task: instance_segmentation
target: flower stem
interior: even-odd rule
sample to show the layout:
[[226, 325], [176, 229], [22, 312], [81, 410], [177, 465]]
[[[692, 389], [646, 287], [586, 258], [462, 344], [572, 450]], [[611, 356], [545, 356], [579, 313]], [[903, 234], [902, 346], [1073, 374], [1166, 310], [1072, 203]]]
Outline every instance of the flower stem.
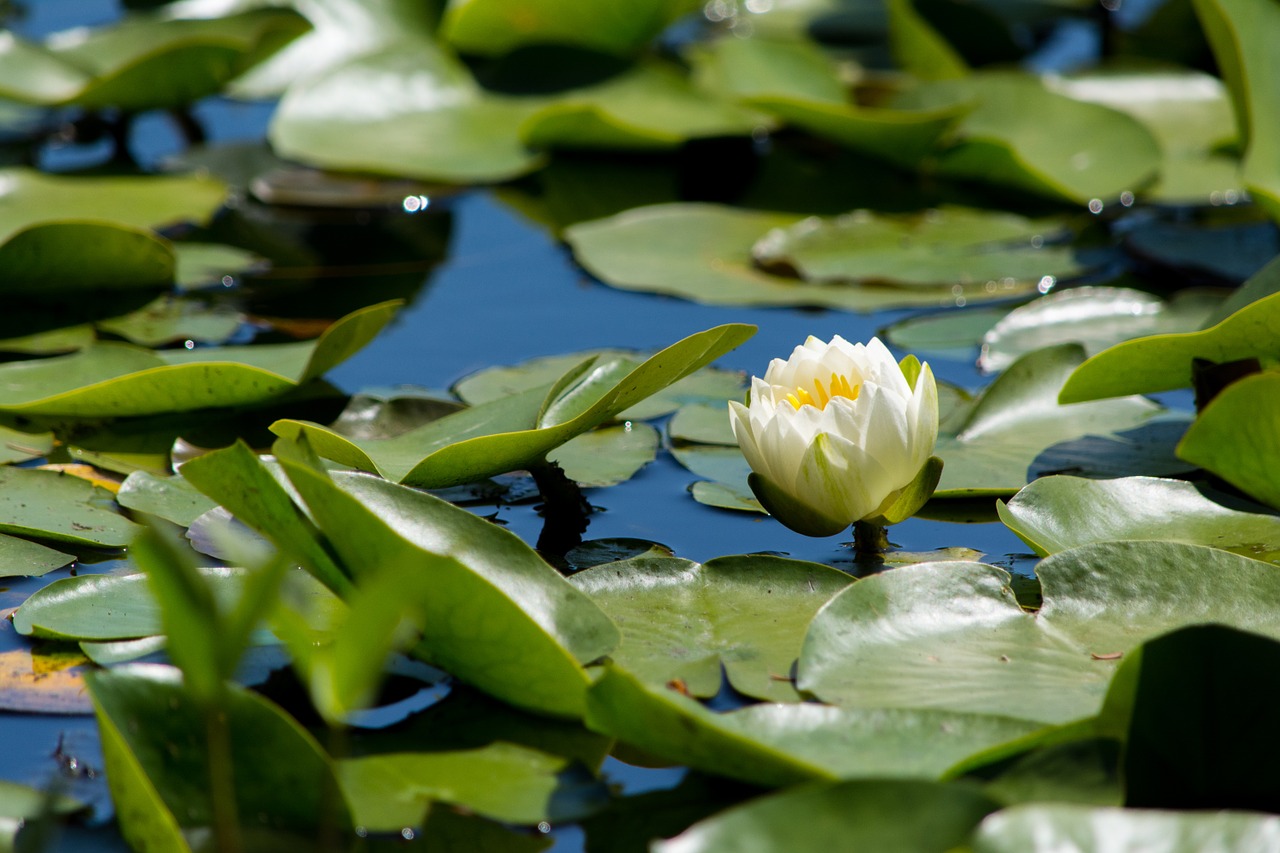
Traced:
[[858, 521], [853, 524], [854, 540], [854, 550], [860, 556], [871, 556], [883, 554], [890, 546], [886, 527], [863, 521]]

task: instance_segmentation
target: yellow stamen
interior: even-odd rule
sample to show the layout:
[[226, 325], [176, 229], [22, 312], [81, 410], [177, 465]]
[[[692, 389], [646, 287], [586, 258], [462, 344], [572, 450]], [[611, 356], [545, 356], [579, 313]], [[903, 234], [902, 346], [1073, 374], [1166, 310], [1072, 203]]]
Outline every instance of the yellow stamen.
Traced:
[[823, 410], [831, 400], [838, 397], [854, 400], [858, 398], [861, 386], [851, 384], [847, 377], [833, 373], [826, 386], [818, 379], [814, 380], [814, 395], [803, 388], [797, 387], [794, 392], [786, 395], [786, 399], [797, 411], [804, 405], [811, 405]]

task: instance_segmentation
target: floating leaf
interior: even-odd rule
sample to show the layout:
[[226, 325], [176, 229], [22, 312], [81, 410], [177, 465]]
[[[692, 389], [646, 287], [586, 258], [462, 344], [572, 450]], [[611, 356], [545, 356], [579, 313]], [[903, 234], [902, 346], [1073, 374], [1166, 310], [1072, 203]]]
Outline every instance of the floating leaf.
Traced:
[[[935, 498], [1012, 494], [1025, 485], [1031, 476], [1028, 470], [1041, 454], [1085, 436], [1116, 433], [1141, 425], [1162, 410], [1153, 402], [1137, 397], [1071, 406], [1058, 404], [1059, 388], [1083, 358], [1080, 347], [1069, 344], [1038, 350], [1023, 356], [981, 393], [972, 403], [956, 412], [954, 421], [946, 412], [935, 453], [946, 462]], [[1106, 461], [1096, 456], [1097, 447], [1083, 448], [1076, 464], [1085, 471]], [[1061, 467], [1071, 460], [1059, 453], [1053, 461]], [[1112, 451], [1121, 454], [1129, 449], [1118, 441]]]
[[484, 94], [465, 67], [429, 39], [407, 37], [374, 53], [360, 56], [292, 86], [276, 109], [269, 133], [272, 146], [281, 156], [326, 168], [404, 176], [461, 183], [504, 180], [531, 171], [540, 161], [520, 142], [519, 126], [542, 102]]
[[988, 308], [976, 307], [960, 311], [933, 312], [903, 319], [880, 331], [879, 335], [895, 348], [913, 353], [923, 358], [932, 355], [958, 360], [970, 360], [986, 334], [996, 323], [1010, 313], [1009, 309], [996, 307]]
[[207, 498], [188, 481], [181, 477], [160, 477], [148, 471], [135, 471], [127, 476], [116, 498], [122, 506], [132, 510], [151, 514], [183, 526], [189, 526], [201, 515], [218, 505]]
[[[1280, 564], [1280, 517], [1232, 510], [1214, 501], [1186, 481], [1141, 477], [1106, 480], [1093, 480], [1062, 476], [1041, 477], [1020, 491], [1008, 504], [996, 502], [1002, 521], [1041, 556], [1095, 542], [1129, 540], [1163, 540], [1205, 545], [1245, 556]], [[1258, 468], [1258, 457], [1250, 457], [1254, 469]]]
[[241, 326], [243, 319], [239, 312], [226, 308], [213, 307], [165, 295], [138, 311], [121, 317], [100, 321], [96, 325], [98, 329], [142, 346], [157, 347], [172, 343], [188, 341], [201, 344], [220, 344], [230, 338]]
[[698, 6], [696, 0], [642, 0], [629, 4], [625, 11], [565, 0], [451, 0], [441, 26], [443, 36], [461, 50], [482, 55], [500, 55], [522, 46], [551, 43], [574, 45], [608, 53], [631, 54], [643, 47], [669, 24]]
[[42, 576], [53, 570], [70, 565], [76, 558], [72, 555], [66, 554], [24, 539], [0, 534], [0, 577]]
[[1116, 345], [1088, 359], [1074, 371], [1063, 386], [1059, 398], [1064, 404], [1122, 395], [1153, 393], [1192, 386], [1192, 362], [1197, 358], [1219, 363], [1249, 358], [1280, 359], [1280, 294], [1274, 294], [1247, 305], [1216, 325], [1201, 331], [1150, 336]]
[[752, 253], [757, 263], [766, 268], [794, 268], [803, 280], [826, 283], [860, 282], [909, 287], [964, 287], [978, 284], [995, 292], [1078, 275], [1082, 270], [1069, 248], [1043, 245], [1046, 234], [1051, 240], [1062, 231], [1058, 224], [1012, 214], [957, 207], [945, 207], [909, 215], [879, 214], [862, 209], [827, 221], [809, 218], [787, 229], [776, 229], [758, 240]]
[[768, 126], [768, 116], [711, 97], [695, 90], [674, 69], [658, 64], [640, 64], [598, 85], [565, 92], [524, 120], [520, 127], [520, 138], [531, 148], [670, 149], [691, 139], [732, 136], [748, 136], [757, 128]]
[[395, 313], [399, 303], [389, 302], [356, 311], [333, 324], [317, 341], [210, 349], [153, 351], [121, 343], [100, 343], [68, 356], [0, 365], [0, 410], [32, 414], [81, 417], [130, 416], [259, 404], [292, 391], [354, 354], [374, 337]]
[[708, 853], [712, 851], [793, 849], [816, 850], [843, 849], [900, 851], [904, 853], [941, 853], [967, 844], [972, 828], [998, 805], [970, 788], [960, 786], [901, 780], [873, 780], [802, 786], [748, 802], [701, 821], [676, 837], [653, 844], [653, 853]]
[[842, 708], [811, 703], [753, 705], [721, 715], [674, 689], [642, 684], [625, 670], [611, 668], [589, 693], [587, 724], [649, 754], [702, 771], [769, 786], [812, 780], [862, 777], [938, 779], [958, 761], [984, 749], [1029, 734], [1039, 726], [1012, 718], [919, 710]]
[[1275, 508], [1280, 508], [1280, 438], [1275, 425], [1280, 422], [1280, 372], [1273, 370], [1248, 376], [1230, 384], [1208, 404], [1192, 424], [1177, 449], [1178, 456], [1213, 473], [1255, 498]]
[[551, 387], [506, 397], [447, 416], [422, 427], [384, 441], [350, 441], [325, 428], [300, 421], [278, 421], [271, 429], [287, 439], [305, 434], [321, 456], [364, 470], [375, 470], [389, 478], [419, 488], [442, 488], [540, 464], [555, 448], [609, 420], [702, 367], [750, 337], [756, 328], [741, 324], [728, 324], [689, 336], [634, 367], [628, 360], [611, 360], [582, 366]]
[[419, 825], [433, 800], [450, 803], [492, 819], [515, 824], [536, 824], [542, 820], [557, 823], [577, 820], [599, 809], [608, 799], [607, 789], [584, 768], [572, 764], [568, 759], [513, 744], [498, 742], [478, 749], [421, 753], [392, 753], [345, 760], [338, 763], [338, 774], [358, 824], [375, 832], [399, 832], [403, 827]]
[[1014, 72], [977, 72], [967, 78], [926, 83], [902, 98], [904, 105], [923, 107], [947, 105], [967, 99], [977, 104], [958, 124], [954, 143], [937, 154], [936, 171], [939, 175], [1007, 186], [1077, 204], [1116, 198], [1124, 191], [1136, 191], [1155, 177], [1160, 155], [1159, 146], [1146, 128], [1130, 116], [1096, 104], [1083, 102], [1049, 91], [1037, 77]]
[[80, 478], [60, 472], [7, 467], [0, 467], [0, 532], [28, 536], [77, 545], [104, 548], [124, 548], [140, 528], [114, 510], [111, 494]]
[[[183, 832], [209, 830], [215, 818], [208, 785], [210, 755], [206, 710], [198, 706], [184, 688], [178, 670], [167, 666], [132, 664], [90, 675], [90, 687], [96, 710], [105, 766], [122, 834], [131, 847], [191, 851]], [[307, 849], [335, 832], [350, 833], [352, 824], [327, 757], [312, 737], [281, 709], [251, 691], [228, 686], [223, 711], [229, 733], [228, 756], [234, 776], [235, 806], [245, 833], [259, 838], [264, 849]]]
[[994, 292], [986, 290], [985, 282], [958, 288], [916, 289], [814, 284], [767, 273], [754, 267], [750, 256], [755, 242], [770, 230], [795, 225], [801, 218], [793, 215], [748, 211], [707, 204], [678, 203], [637, 208], [606, 219], [573, 225], [564, 234], [580, 263], [607, 284], [624, 289], [669, 294], [709, 304], [810, 306], [866, 311], [895, 307], [955, 305], [959, 298], [974, 302], [1020, 295], [1027, 287], [999, 285]]
[[584, 487], [607, 487], [626, 481], [655, 458], [659, 443], [658, 431], [651, 426], [641, 423], [604, 427], [581, 434], [548, 454], [548, 460], [560, 465], [568, 477]]
[[1118, 542], [1087, 545], [1047, 557], [1037, 568], [1045, 604], [1036, 616], [1019, 607], [1005, 572], [983, 564], [952, 562], [907, 566], [859, 581], [837, 596], [813, 619], [800, 657], [798, 687], [825, 700], [850, 707], [933, 708], [1008, 715], [1049, 723], [1067, 722], [1097, 713], [1118, 659], [1139, 643], [1178, 627], [1209, 622], [1280, 636], [1274, 616], [1265, 604], [1280, 592], [1280, 581], [1271, 565], [1210, 548], [1167, 542]]
[[615, 661], [651, 685], [680, 681], [693, 696], [713, 696], [721, 689], [722, 669], [735, 690], [750, 696], [778, 701], [795, 701], [800, 698], [790, 683], [791, 668], [810, 618], [833, 595], [849, 583], [851, 577], [824, 565], [764, 556], [719, 557], [703, 565], [676, 558], [642, 557], [598, 566], [574, 574], [570, 580], [610, 616], [622, 632], [622, 643], [611, 655]]
[[1254, 198], [1275, 218], [1280, 217], [1280, 124], [1273, 106], [1280, 99], [1280, 80], [1274, 72], [1274, 53], [1268, 34], [1280, 25], [1280, 10], [1272, 4], [1258, 0], [1191, 0], [1231, 94], [1244, 154], [1242, 170], [1244, 181]]
[[1167, 300], [1143, 291], [1116, 287], [1086, 286], [1052, 293], [1014, 309], [982, 335], [982, 350], [978, 362], [980, 369], [989, 372], [1000, 372], [1026, 352], [1060, 343], [1078, 342], [1090, 356], [1118, 342], [1148, 335], [1174, 333], [1197, 330], [1222, 299], [1209, 291], [1184, 290]]
[[1266, 849], [1280, 837], [1280, 819], [1273, 815], [1220, 812], [1204, 813], [1092, 807], [1061, 803], [1043, 803], [1017, 806], [997, 812], [982, 822], [973, 839], [974, 853], [1049, 853], [1068, 849], [1085, 853], [1109, 853], [1137, 847], [1162, 850], [1168, 853], [1200, 853], [1207, 850], [1233, 850]]

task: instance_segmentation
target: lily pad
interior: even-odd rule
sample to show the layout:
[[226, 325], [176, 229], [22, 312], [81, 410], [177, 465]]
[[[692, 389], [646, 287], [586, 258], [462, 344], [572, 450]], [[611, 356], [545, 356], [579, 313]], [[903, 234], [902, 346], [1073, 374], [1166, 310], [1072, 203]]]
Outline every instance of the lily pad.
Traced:
[[1108, 202], [1126, 191], [1137, 191], [1155, 178], [1161, 151], [1150, 131], [1132, 117], [1103, 106], [1076, 100], [1050, 91], [1035, 76], [1013, 72], [977, 72], [963, 79], [939, 81], [920, 86], [901, 99], [905, 105], [924, 108], [968, 100], [977, 104], [957, 126], [955, 141], [936, 155], [936, 174], [1004, 186], [1083, 205], [1095, 199]]
[[351, 441], [323, 427], [300, 421], [279, 421], [271, 427], [278, 435], [289, 438], [304, 434], [322, 456], [362, 470], [375, 471], [390, 479], [421, 488], [443, 488], [541, 464], [554, 449], [609, 420], [702, 367], [754, 334], [754, 326], [730, 324], [692, 335], [655, 354], [638, 366], [626, 360], [590, 361], [572, 370], [552, 386], [505, 397], [447, 416], [425, 426], [383, 441]]
[[75, 561], [75, 556], [17, 537], [0, 534], [0, 577], [33, 577], [42, 576], [53, 570], [64, 567]]
[[399, 832], [403, 827], [419, 825], [433, 801], [450, 803], [486, 817], [507, 823], [533, 825], [543, 821], [559, 823], [577, 820], [597, 810], [608, 801], [608, 790], [585, 769], [564, 758], [514, 744], [498, 742], [477, 749], [420, 753], [391, 753], [344, 760], [336, 768], [357, 824], [375, 832]]
[[1122, 850], [1139, 848], [1158, 849], [1172, 853], [1197, 853], [1208, 850], [1233, 850], [1264, 849], [1275, 844], [1280, 835], [1280, 818], [1273, 815], [1223, 812], [1214, 813], [1162, 811], [1151, 809], [1096, 808], [1064, 803], [1042, 803], [1016, 806], [991, 815], [980, 824], [973, 840], [974, 853], [1046, 853], [1068, 849], [1082, 853], [1118, 853]]
[[548, 460], [561, 466], [567, 476], [581, 486], [594, 488], [616, 485], [629, 479], [655, 458], [659, 444], [659, 436], [656, 429], [645, 423], [628, 423], [623, 425], [609, 426], [583, 433], [548, 454]]
[[1280, 510], [1280, 438], [1275, 427], [1280, 421], [1280, 372], [1272, 370], [1246, 377], [1227, 386], [1199, 415], [1188, 430], [1177, 450], [1179, 457], [1206, 469], [1262, 502]]
[[461, 50], [482, 55], [499, 55], [525, 45], [550, 43], [573, 45], [609, 53], [630, 54], [638, 51], [672, 22], [698, 7], [698, 0], [641, 0], [629, 5], [625, 11], [567, 0], [453, 0], [448, 5], [441, 27], [442, 36]]
[[287, 9], [260, 9], [205, 19], [183, 19], [154, 15], [136, 15], [111, 26], [92, 29], [75, 29], [52, 35], [42, 47], [9, 36], [0, 47], [0, 96], [23, 102], [50, 105], [74, 105], [89, 108], [114, 107], [131, 111], [181, 107], [219, 91], [228, 80], [309, 28], [306, 20]]
[[1280, 359], [1280, 292], [1247, 305], [1214, 326], [1200, 331], [1152, 336], [1118, 344], [1088, 359], [1073, 372], [1062, 388], [1059, 398], [1064, 404], [1122, 395], [1153, 393], [1192, 386], [1192, 362], [1197, 358], [1219, 363], [1249, 358]]
[[220, 344], [229, 339], [241, 326], [244, 317], [232, 309], [206, 306], [196, 302], [165, 295], [138, 311], [121, 317], [100, 321], [96, 325], [98, 329], [142, 346], [157, 347], [177, 342], [188, 341], [201, 344]]
[[370, 341], [394, 315], [399, 303], [391, 302], [364, 308], [337, 321], [315, 342], [206, 349], [154, 351], [122, 343], [99, 343], [71, 355], [0, 365], [0, 410], [18, 413], [77, 417], [130, 416], [260, 404], [293, 391], [349, 357]]
[[0, 532], [34, 537], [74, 545], [113, 549], [124, 548], [141, 528], [114, 510], [111, 493], [77, 477], [65, 473], [5, 466], [0, 468]]
[[920, 357], [936, 356], [958, 360], [970, 360], [987, 332], [1010, 312], [1006, 307], [976, 307], [960, 311], [943, 311], [908, 317], [892, 324], [878, 333], [880, 337], [897, 349], [914, 353]]
[[748, 853], [760, 850], [832, 850], [836, 849], [893, 850], [902, 853], [944, 853], [967, 843], [972, 830], [984, 816], [999, 806], [969, 787], [905, 780], [859, 780], [832, 784], [800, 786], [729, 809], [698, 823], [671, 840], [656, 842], [651, 849], [656, 853]]
[[[1054, 475], [1034, 481], [1007, 503], [996, 502], [1002, 521], [1038, 554], [1047, 555], [1094, 542], [1129, 540], [1162, 540], [1204, 545], [1280, 565], [1280, 517], [1232, 510], [1214, 501], [1187, 481], [1137, 477], [1108, 480], [1093, 480]], [[1250, 457], [1254, 470], [1258, 465], [1258, 458]]]
[[758, 240], [752, 253], [756, 263], [765, 268], [792, 268], [806, 281], [828, 283], [857, 282], [906, 287], [963, 287], [978, 284], [994, 290], [1012, 285], [1024, 288], [1078, 275], [1083, 269], [1069, 248], [1044, 244], [1046, 236], [1051, 241], [1063, 235], [1060, 224], [1011, 214], [950, 206], [908, 215], [879, 214], [861, 209], [829, 220], [807, 219], [787, 229], [776, 229]]
[[1184, 290], [1166, 299], [1135, 289], [1101, 286], [1087, 286], [1051, 293], [1013, 310], [982, 335], [982, 350], [978, 362], [980, 369], [989, 372], [1000, 372], [1026, 352], [1060, 343], [1075, 342], [1083, 345], [1087, 354], [1092, 355], [1119, 342], [1149, 335], [1197, 330], [1222, 300], [1218, 294], [1201, 290]]
[[1036, 616], [1019, 607], [1004, 571], [978, 563], [937, 563], [903, 567], [858, 582], [832, 600], [812, 621], [799, 662], [798, 687], [828, 701], [851, 707], [932, 708], [1007, 715], [1049, 723], [1064, 723], [1097, 713], [1119, 657], [1146, 640], [1181, 626], [1212, 622], [1280, 637], [1280, 624], [1264, 602], [1274, 599], [1280, 579], [1269, 564], [1201, 546], [1167, 542], [1113, 542], [1087, 545], [1047, 557], [1037, 568], [1045, 604]]
[[813, 306], [865, 312], [895, 307], [955, 305], [961, 299], [972, 302], [1011, 297], [1026, 292], [1028, 286], [1001, 283], [990, 292], [983, 283], [933, 289], [814, 284], [768, 273], [755, 267], [750, 254], [756, 241], [773, 229], [794, 226], [801, 218], [793, 215], [740, 210], [710, 204], [676, 203], [637, 208], [606, 219], [572, 225], [564, 234], [578, 261], [590, 272], [613, 287], [672, 295], [708, 304]]
[[116, 498], [121, 505], [133, 511], [151, 514], [183, 526], [189, 526], [202, 514], [214, 508], [217, 504], [206, 497], [188, 481], [181, 477], [162, 477], [147, 471], [140, 470], [129, 474], [121, 486]]
[[726, 713], [717, 713], [676, 690], [639, 682], [624, 670], [613, 667], [593, 687], [588, 698], [587, 724], [651, 755], [706, 772], [768, 786], [823, 779], [868, 777], [939, 779], [958, 761], [982, 750], [1037, 731], [1038, 724], [1012, 718], [919, 710], [842, 708], [811, 703], [753, 705]]
[[[944, 498], [1011, 494], [1025, 486], [1031, 476], [1029, 469], [1046, 450], [1058, 448], [1084, 436], [1115, 434], [1141, 425], [1160, 412], [1162, 407], [1142, 397], [1130, 397], [1099, 403], [1064, 405], [1058, 404], [1059, 389], [1084, 358], [1081, 348], [1071, 343], [1034, 351], [1018, 360], [971, 403], [951, 416], [944, 412], [944, 421], [934, 453], [946, 463], [935, 497]], [[1092, 455], [1098, 448], [1091, 446], [1075, 462], [1084, 472], [1106, 461]], [[1056, 465], [1065, 466], [1069, 460], [1062, 453], [1053, 457]], [[1122, 452], [1128, 448], [1118, 441], [1112, 450]]]
[[290, 87], [277, 108], [268, 134], [272, 145], [280, 156], [325, 168], [464, 183], [506, 180], [536, 168], [540, 159], [525, 148], [519, 136], [519, 124], [543, 103], [539, 100], [504, 97], [484, 93], [466, 68], [431, 40], [408, 36], [371, 54], [362, 55]]
[[1280, 99], [1280, 78], [1274, 72], [1274, 52], [1267, 34], [1280, 24], [1280, 10], [1272, 4], [1250, 0], [1193, 0], [1193, 5], [1231, 94], [1244, 154], [1242, 170], [1244, 181], [1253, 197], [1275, 218], [1280, 217], [1280, 122], [1272, 105]]
[[852, 581], [848, 575], [823, 565], [766, 556], [716, 558], [703, 565], [672, 557], [642, 557], [598, 566], [574, 574], [569, 581], [588, 595], [619, 627], [623, 640], [611, 658], [649, 684], [681, 683], [691, 695], [713, 697], [721, 688], [722, 670], [734, 689], [749, 696], [777, 701], [796, 701], [800, 698], [790, 683], [791, 669], [810, 618], [829, 598]]

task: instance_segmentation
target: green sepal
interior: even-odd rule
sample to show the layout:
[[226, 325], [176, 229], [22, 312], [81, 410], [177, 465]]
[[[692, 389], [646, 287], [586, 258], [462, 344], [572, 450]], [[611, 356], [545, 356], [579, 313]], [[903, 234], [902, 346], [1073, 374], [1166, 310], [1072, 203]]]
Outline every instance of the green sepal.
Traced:
[[827, 537], [838, 534], [847, 528], [851, 522], [826, 516], [796, 499], [758, 473], [752, 473], [748, 478], [748, 483], [755, 496], [768, 512], [789, 528], [804, 535], [815, 537]]
[[911, 517], [923, 507], [933, 494], [941, 477], [944, 463], [939, 457], [931, 456], [926, 462], [912, 482], [902, 489], [897, 498], [890, 506], [877, 516], [862, 519], [869, 523], [887, 527]]
[[913, 354], [907, 354], [899, 363], [900, 368], [909, 388], [915, 390], [917, 381], [922, 369], [921, 361]]

